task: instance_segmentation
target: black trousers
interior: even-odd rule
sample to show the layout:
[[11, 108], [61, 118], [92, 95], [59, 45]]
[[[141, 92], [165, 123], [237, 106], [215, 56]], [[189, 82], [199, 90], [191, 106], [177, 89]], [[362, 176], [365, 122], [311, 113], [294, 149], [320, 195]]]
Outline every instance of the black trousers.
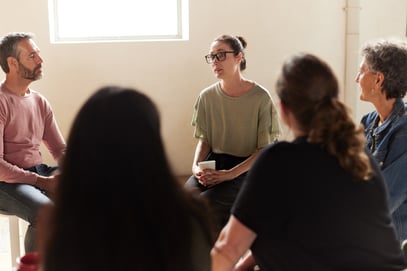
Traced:
[[[227, 222], [230, 215], [230, 210], [241, 187], [247, 173], [243, 173], [236, 178], [229, 181], [226, 181], [208, 188], [200, 184], [194, 175], [190, 176], [185, 185], [186, 186], [194, 187], [200, 191], [200, 195], [208, 199], [213, 212], [215, 216], [214, 219], [217, 225], [218, 231], [220, 231]], [[246, 160], [249, 157], [239, 157], [226, 154], [222, 154], [210, 153], [206, 159], [207, 160], [216, 160], [216, 170], [229, 169]]]

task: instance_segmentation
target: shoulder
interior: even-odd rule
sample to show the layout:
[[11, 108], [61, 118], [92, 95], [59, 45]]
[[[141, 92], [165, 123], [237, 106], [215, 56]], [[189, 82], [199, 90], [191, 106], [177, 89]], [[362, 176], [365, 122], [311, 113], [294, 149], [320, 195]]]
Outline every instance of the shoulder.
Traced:
[[6, 93], [8, 92], [5, 92], [0, 89], [0, 100], [2, 101], [6, 99], [8, 98], [6, 97], [10, 96]]
[[407, 131], [407, 104], [405, 103], [399, 103], [399, 106], [393, 110], [398, 111], [393, 113], [394, 117], [394, 119], [391, 124], [391, 130], [398, 131], [403, 131], [405, 134]]
[[264, 147], [259, 156], [259, 159], [269, 160], [273, 160], [285, 163], [284, 159], [285, 160], [289, 160], [300, 155], [306, 151], [310, 144], [302, 142], [298, 143], [298, 142], [281, 141]]
[[364, 127], [367, 128], [370, 126], [374, 125], [378, 117], [378, 115], [377, 111], [372, 111], [362, 116], [360, 123], [363, 124]]
[[201, 96], [215, 91], [219, 88], [219, 82], [215, 82], [217, 83], [214, 83], [208, 86], [201, 90], [200, 94]]
[[254, 94], [255, 92], [258, 96], [259, 95], [267, 97], [271, 97], [270, 92], [264, 87], [256, 82], [254, 82], [254, 85], [252, 89]]
[[305, 149], [315, 148], [320, 149], [317, 145], [308, 143], [306, 136], [301, 136], [296, 138], [290, 142], [286, 141], [280, 141], [276, 143], [269, 146], [267, 147], [269, 148], [273, 148], [275, 152], [276, 151], [301, 151]]
[[301, 137], [291, 141], [293, 142], [282, 141], [266, 146], [261, 152], [258, 159], [261, 160], [268, 161], [265, 163], [272, 163], [277, 165], [281, 165], [281, 169], [287, 167], [291, 168], [295, 163], [297, 168], [311, 167], [317, 161], [323, 163], [331, 163], [331, 159], [327, 152], [317, 144], [312, 144], [307, 142], [306, 137]]
[[11, 94], [4, 88], [6, 87], [3, 87], [3, 84], [0, 84], [0, 99], [3, 100], [8, 99], [8, 96], [9, 98]]
[[30, 95], [38, 99], [45, 100], [46, 100], [45, 96], [39, 92], [30, 88]]
[[207, 100], [207, 99], [211, 100], [215, 97], [219, 96], [219, 92], [221, 92], [217, 90], [220, 89], [219, 82], [217, 82], [201, 90], [197, 98], [197, 102], [200, 103], [201, 103]]
[[275, 105], [272, 97], [270, 93], [266, 88], [259, 84], [255, 82], [253, 88], [249, 92], [247, 96], [250, 97], [249, 99], [258, 103], [261, 107], [266, 108], [273, 108]]
[[50, 102], [48, 100], [44, 95], [37, 91], [30, 89], [30, 95], [31, 99], [35, 100], [35, 103], [43, 110], [48, 111], [52, 111]]
[[203, 105], [206, 107], [218, 107], [220, 103], [221, 104], [222, 104], [224, 95], [223, 96], [222, 91], [220, 85], [220, 81], [215, 83], [203, 89], [199, 94], [196, 100], [196, 105]]
[[407, 116], [403, 116], [398, 118], [393, 122], [391, 129], [390, 127], [389, 132], [390, 133], [392, 133], [399, 137], [401, 135], [406, 136], [407, 134]]

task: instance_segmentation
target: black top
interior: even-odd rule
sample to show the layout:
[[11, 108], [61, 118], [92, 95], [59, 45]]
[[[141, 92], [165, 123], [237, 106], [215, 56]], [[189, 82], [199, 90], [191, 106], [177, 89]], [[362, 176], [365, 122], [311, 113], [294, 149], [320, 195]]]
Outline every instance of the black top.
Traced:
[[307, 143], [304, 136], [291, 143], [281, 142], [264, 149], [250, 171], [232, 210], [232, 214], [242, 223], [258, 234], [251, 248], [254, 256], [261, 270], [311, 270], [315, 271], [324, 270], [400, 270], [407, 267], [391, 221], [387, 202], [387, 192], [377, 165], [373, 161], [373, 167], [376, 174], [371, 181], [353, 180], [350, 174], [344, 171], [336, 159], [316, 145]]

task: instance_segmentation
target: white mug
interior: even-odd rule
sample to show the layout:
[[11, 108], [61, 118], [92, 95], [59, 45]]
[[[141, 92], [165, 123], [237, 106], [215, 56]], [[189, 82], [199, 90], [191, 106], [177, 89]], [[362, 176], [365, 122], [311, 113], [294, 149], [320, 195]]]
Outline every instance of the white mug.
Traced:
[[208, 168], [212, 169], [216, 169], [216, 161], [214, 160], [207, 160], [209, 161], [204, 161], [198, 162], [198, 166], [202, 169]]

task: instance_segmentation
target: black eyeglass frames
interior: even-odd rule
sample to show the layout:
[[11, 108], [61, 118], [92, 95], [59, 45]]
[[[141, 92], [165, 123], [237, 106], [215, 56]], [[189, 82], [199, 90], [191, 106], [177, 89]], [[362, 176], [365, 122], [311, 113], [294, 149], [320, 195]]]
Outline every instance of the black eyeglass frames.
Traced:
[[219, 52], [215, 54], [209, 54], [205, 56], [205, 59], [208, 64], [212, 64], [215, 60], [216, 59], [218, 61], [224, 61], [226, 58], [226, 54], [229, 53], [236, 53], [233, 51], [222, 51], [224, 52]]

